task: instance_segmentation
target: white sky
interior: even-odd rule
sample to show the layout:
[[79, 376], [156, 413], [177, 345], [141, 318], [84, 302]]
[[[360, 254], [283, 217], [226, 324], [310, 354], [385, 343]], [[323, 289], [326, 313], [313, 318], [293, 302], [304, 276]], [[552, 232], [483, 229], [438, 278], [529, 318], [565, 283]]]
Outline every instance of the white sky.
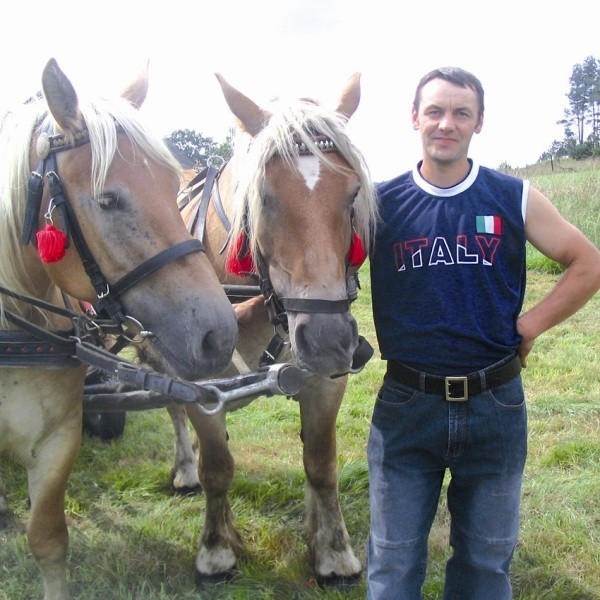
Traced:
[[312, 96], [334, 106], [346, 79], [355, 71], [361, 72], [362, 102], [349, 124], [351, 136], [365, 155], [375, 180], [387, 179], [412, 167], [421, 154], [418, 134], [411, 129], [410, 112], [415, 87], [422, 74], [438, 66], [453, 65], [469, 69], [481, 79], [486, 93], [484, 130], [472, 143], [471, 156], [493, 168], [504, 162], [516, 167], [534, 163], [555, 139], [563, 139], [563, 129], [555, 123], [563, 117], [572, 68], [590, 55], [600, 59], [600, 39], [597, 28], [600, 15], [599, 0], [583, 0], [556, 10], [547, 1], [511, 0], [488, 4], [481, 0], [434, 1], [401, 3], [391, 0], [157, 0], [102, 0], [98, 2], [32, 0], [11, 4], [0, 40], [0, 111], [13, 102], [24, 100], [41, 87], [41, 73], [48, 59], [54, 57], [80, 93], [107, 95], [120, 91], [150, 59], [150, 91], [143, 109], [162, 137], [184, 127], [223, 142], [233, 120], [213, 73], [220, 71], [231, 84], [257, 102], [276, 96]]

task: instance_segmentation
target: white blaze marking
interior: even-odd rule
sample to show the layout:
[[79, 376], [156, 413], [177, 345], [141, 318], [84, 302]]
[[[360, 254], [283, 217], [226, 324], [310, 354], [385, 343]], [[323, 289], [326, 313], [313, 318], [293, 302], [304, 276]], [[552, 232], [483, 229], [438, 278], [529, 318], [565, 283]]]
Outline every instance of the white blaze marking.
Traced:
[[320, 160], [316, 157], [311, 155], [309, 156], [302, 156], [297, 159], [297, 167], [299, 172], [303, 177], [308, 188], [312, 191], [319, 179], [320, 169]]

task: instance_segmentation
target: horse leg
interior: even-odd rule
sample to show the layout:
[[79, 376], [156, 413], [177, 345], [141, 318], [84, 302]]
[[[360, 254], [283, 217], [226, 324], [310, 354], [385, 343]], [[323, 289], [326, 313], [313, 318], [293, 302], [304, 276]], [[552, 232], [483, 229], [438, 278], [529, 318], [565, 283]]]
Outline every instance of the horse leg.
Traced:
[[66, 580], [66, 559], [69, 537], [64, 510], [65, 492], [66, 486], [76, 460], [80, 444], [82, 416], [81, 410], [73, 410], [74, 415], [64, 422], [36, 449], [37, 457], [33, 465], [28, 465], [28, 479], [31, 508], [27, 531], [29, 547], [40, 569], [44, 586], [45, 600], [65, 600], [69, 597]]
[[214, 415], [204, 415], [196, 405], [188, 405], [186, 409], [197, 434], [200, 446], [200, 480], [205, 494], [205, 520], [199, 543], [199, 550], [196, 560], [197, 576], [200, 582], [216, 582], [225, 580], [234, 569], [242, 548], [241, 537], [235, 526], [234, 518], [227, 494], [234, 474], [234, 461], [227, 444], [226, 415], [221, 411]]
[[187, 495], [201, 492], [202, 488], [200, 484], [198, 462], [193, 448], [188, 429], [188, 417], [184, 406], [177, 404], [171, 404], [166, 407], [173, 424], [175, 436], [175, 453], [174, 464], [172, 472], [172, 484], [176, 493]]
[[307, 526], [309, 541], [309, 552], [318, 580], [322, 583], [341, 583], [359, 578], [363, 569], [352, 548], [341, 510], [338, 493], [338, 477], [336, 439], [336, 419], [346, 386], [347, 377], [333, 380], [326, 380], [315, 377], [309, 380], [298, 396], [301, 416], [304, 466], [307, 479]]

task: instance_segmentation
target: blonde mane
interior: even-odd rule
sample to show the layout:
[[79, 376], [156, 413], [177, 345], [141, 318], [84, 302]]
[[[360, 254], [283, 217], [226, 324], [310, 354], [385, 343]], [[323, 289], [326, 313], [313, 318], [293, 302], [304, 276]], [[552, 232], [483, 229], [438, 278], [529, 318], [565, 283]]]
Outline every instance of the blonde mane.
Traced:
[[[18, 293], [33, 296], [47, 295], [52, 286], [49, 279], [43, 282], [34, 279], [28, 264], [32, 254], [20, 245], [27, 195], [28, 181], [31, 173], [38, 165], [30, 163], [30, 150], [35, 136], [48, 127], [59, 134], [60, 130], [49, 113], [45, 99], [41, 98], [33, 102], [18, 106], [3, 117], [0, 126], [0, 155], [3, 161], [0, 171], [0, 285]], [[84, 119], [89, 134], [92, 157], [91, 178], [90, 186], [92, 195], [97, 198], [104, 186], [110, 165], [117, 151], [117, 130], [124, 132], [129, 138], [134, 146], [156, 163], [164, 165], [180, 175], [180, 167], [164, 143], [140, 120], [139, 111], [124, 99], [118, 98], [113, 100], [102, 99], [86, 102], [79, 102], [79, 109]], [[17, 304], [0, 295], [0, 313], [8, 301], [12, 310], [20, 312]], [[31, 309], [20, 306], [25, 313]]]
[[252, 253], [256, 256], [256, 233], [259, 227], [262, 211], [262, 194], [267, 164], [273, 156], [279, 155], [291, 169], [295, 169], [295, 159], [299, 154], [298, 141], [302, 142], [311, 153], [317, 156], [332, 169], [339, 169], [319, 147], [315, 141], [315, 135], [322, 135], [332, 141], [336, 150], [348, 163], [359, 179], [360, 189], [354, 205], [354, 227], [368, 249], [377, 222], [377, 205], [374, 185], [362, 153], [353, 144], [346, 132], [347, 119], [335, 111], [327, 109], [309, 99], [301, 99], [295, 102], [283, 104], [276, 101], [269, 109], [272, 115], [265, 127], [253, 138], [240, 130], [235, 138], [235, 151], [231, 162], [239, 180], [234, 199], [233, 238], [246, 226]]

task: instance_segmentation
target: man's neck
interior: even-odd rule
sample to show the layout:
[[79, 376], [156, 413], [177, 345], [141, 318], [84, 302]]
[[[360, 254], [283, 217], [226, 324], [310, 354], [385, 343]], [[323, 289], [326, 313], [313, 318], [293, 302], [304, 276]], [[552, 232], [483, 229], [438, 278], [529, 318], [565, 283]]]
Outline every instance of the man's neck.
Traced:
[[420, 175], [429, 183], [440, 188], [449, 188], [455, 186], [466, 178], [472, 167], [472, 163], [466, 158], [458, 163], [443, 163], [424, 158], [419, 168]]

